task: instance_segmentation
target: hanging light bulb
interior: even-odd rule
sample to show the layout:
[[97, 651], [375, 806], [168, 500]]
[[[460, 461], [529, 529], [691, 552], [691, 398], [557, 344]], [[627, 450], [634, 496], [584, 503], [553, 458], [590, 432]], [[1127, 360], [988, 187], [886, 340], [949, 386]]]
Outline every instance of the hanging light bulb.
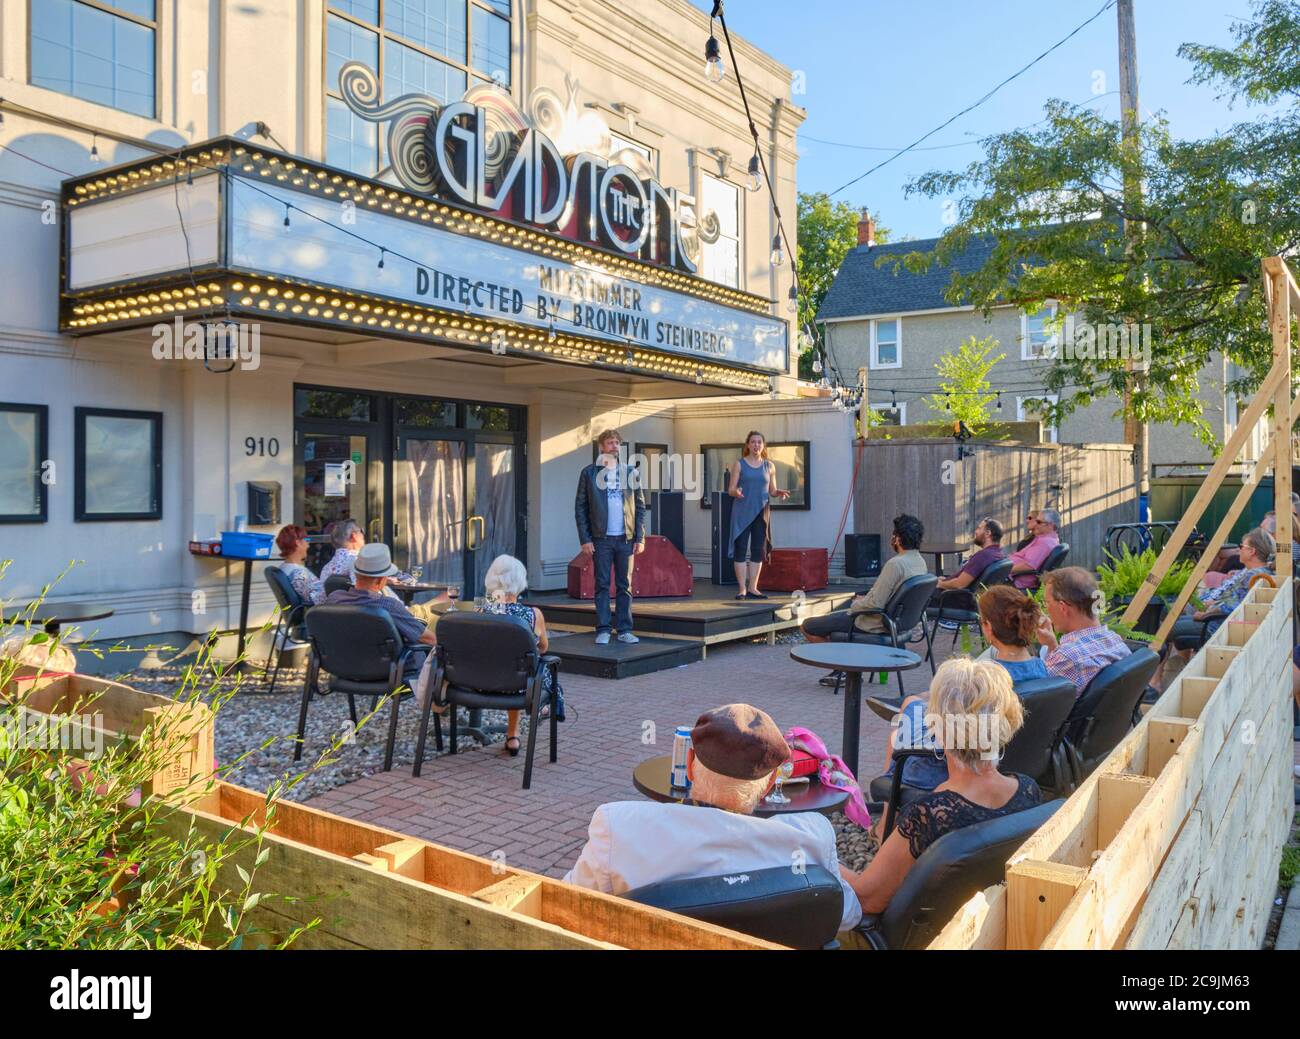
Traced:
[[725, 77], [725, 68], [722, 61], [720, 46], [716, 37], [712, 35], [707, 39], [705, 55], [706, 60], [704, 73], [707, 81], [716, 85], [721, 83]]
[[759, 154], [756, 150], [749, 163], [748, 170], [749, 181], [748, 186], [751, 191], [756, 192], [760, 190], [763, 184], [761, 167]]
[[547, 339], [549, 343], [554, 343], [557, 338], [557, 334], [553, 320], [548, 327]]
[[381, 248], [379, 260], [377, 266], [378, 269], [383, 269], [385, 265], [385, 261], [384, 258], [386, 253], [386, 249]]
[[97, 147], [97, 134], [92, 136], [92, 147], [90, 153], [90, 162], [97, 164], [102, 161]]
[[773, 238], [770, 262], [773, 267], [781, 267], [784, 263], [785, 255], [779, 231]]
[[1001, 393], [999, 390], [997, 394], [996, 406], [996, 410], [1000, 412], [1002, 409], [1002, 400]]
[[286, 202], [285, 207], [285, 214], [283, 222], [283, 226], [287, 228], [291, 226], [290, 215], [290, 207]]
[[697, 368], [694, 376], [696, 384], [702, 384], [704, 380], [703, 379], [702, 371]]
[[811, 367], [814, 374], [820, 375], [823, 371], [823, 365], [820, 356], [814, 356]]
[[788, 296], [787, 310], [791, 313], [796, 313], [798, 308], [798, 293], [796, 285], [792, 285], [789, 291]]

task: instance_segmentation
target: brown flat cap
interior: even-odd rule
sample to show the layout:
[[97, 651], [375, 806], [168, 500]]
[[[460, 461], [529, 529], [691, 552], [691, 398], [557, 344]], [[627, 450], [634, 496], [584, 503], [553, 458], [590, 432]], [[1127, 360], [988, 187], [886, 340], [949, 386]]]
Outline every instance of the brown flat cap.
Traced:
[[707, 769], [722, 776], [743, 780], [752, 780], [767, 776], [787, 759], [791, 752], [779, 729], [768, 714], [748, 704], [730, 704], [713, 709], [701, 715], [691, 733], [692, 747], [696, 756]]

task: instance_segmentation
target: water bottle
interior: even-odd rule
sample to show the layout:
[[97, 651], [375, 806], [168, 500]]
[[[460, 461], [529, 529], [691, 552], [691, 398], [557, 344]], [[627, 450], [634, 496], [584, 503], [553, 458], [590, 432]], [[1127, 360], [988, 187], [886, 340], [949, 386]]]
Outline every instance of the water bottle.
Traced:
[[690, 728], [686, 726], [678, 726], [675, 730], [674, 735], [671, 767], [670, 772], [670, 784], [672, 788], [682, 790], [689, 790], [690, 783], [687, 773], [687, 752], [691, 743]]

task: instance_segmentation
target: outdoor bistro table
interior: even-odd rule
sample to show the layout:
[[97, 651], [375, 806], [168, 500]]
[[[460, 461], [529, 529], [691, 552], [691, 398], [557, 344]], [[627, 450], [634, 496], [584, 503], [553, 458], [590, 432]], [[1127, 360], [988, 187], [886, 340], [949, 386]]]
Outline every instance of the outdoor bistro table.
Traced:
[[[815, 811], [828, 816], [839, 809], [847, 798], [848, 792], [825, 787], [814, 774], [806, 781], [785, 781], [782, 792], [791, 800], [787, 805], [771, 804], [761, 798], [753, 814], [762, 817], [788, 813]], [[633, 783], [638, 792], [658, 802], [684, 802], [688, 797], [690, 792], [670, 786], [671, 753], [646, 759], [636, 767], [633, 773]]]
[[860, 729], [862, 673], [893, 672], [912, 669], [920, 665], [922, 659], [918, 654], [888, 646], [849, 642], [804, 643], [791, 649], [790, 656], [795, 661], [820, 668], [845, 672], [845, 688], [843, 729], [841, 755], [851, 771], [858, 778], [858, 747]]
[[935, 575], [943, 577], [943, 557], [947, 555], [961, 555], [968, 551], [971, 547], [969, 543], [959, 544], [954, 543], [926, 542], [921, 545], [920, 551], [925, 554], [932, 554], [935, 558]]
[[0, 621], [5, 624], [19, 624], [29, 620], [42, 625], [46, 633], [56, 637], [60, 633], [61, 625], [92, 621], [109, 618], [116, 612], [109, 607], [83, 603], [41, 603], [29, 614], [29, 607], [12, 608]]

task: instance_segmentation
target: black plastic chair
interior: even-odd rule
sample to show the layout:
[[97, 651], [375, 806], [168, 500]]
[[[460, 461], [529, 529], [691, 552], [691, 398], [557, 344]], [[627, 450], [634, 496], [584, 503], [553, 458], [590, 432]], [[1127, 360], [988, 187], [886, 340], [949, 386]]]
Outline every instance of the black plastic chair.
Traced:
[[1060, 737], [1065, 721], [1076, 703], [1076, 693], [1073, 683], [1059, 676], [1043, 679], [1034, 679], [1017, 684], [1014, 688], [1021, 699], [1025, 714], [1023, 725], [1006, 745], [999, 763], [999, 770], [1005, 773], [1018, 773], [1038, 778], [1040, 787], [1058, 792], [1063, 790], [1071, 778], [1071, 772]]
[[[423, 645], [405, 645], [389, 614], [377, 606], [322, 604], [308, 610], [305, 623], [311, 650], [303, 691], [294, 761], [301, 759], [309, 702], [313, 695], [322, 695], [318, 680], [321, 670], [331, 676], [328, 692], [340, 692], [346, 694], [353, 725], [358, 721], [355, 703], [356, 695], [372, 696], [372, 711], [383, 696], [393, 694], [383, 771], [391, 770], [396, 735], [400, 700], [412, 694], [410, 687], [430, 647]], [[405, 692], [396, 693], [404, 684], [408, 687]]]
[[[937, 577], [932, 574], [923, 574], [906, 579], [888, 600], [883, 608], [860, 611], [856, 616], [879, 615], [886, 628], [885, 633], [871, 633], [860, 631], [855, 625], [848, 633], [838, 632], [831, 635], [831, 641], [863, 642], [903, 649], [911, 642], [916, 641], [915, 634], [918, 627], [927, 647], [927, 656], [934, 672], [933, 654], [930, 650], [930, 633], [924, 622], [924, 613], [937, 584]], [[901, 669], [895, 672], [898, 683], [900, 700], [905, 694]], [[836, 674], [835, 694], [839, 692], [843, 679], [843, 672]]]
[[348, 589], [353, 586], [350, 579], [343, 575], [336, 574], [329, 577], [324, 581], [324, 590], [326, 597], [336, 591]]
[[1037, 569], [1022, 571], [1014, 575], [1013, 582], [1015, 578], [1034, 576], [1034, 583], [1027, 588], [1023, 589], [1026, 593], [1031, 592], [1039, 586], [1044, 575], [1065, 565], [1070, 549], [1069, 543], [1060, 542], [1052, 548], [1042, 564]]
[[[305, 614], [312, 604], [302, 599], [279, 567], [270, 566], [265, 568], [265, 577], [278, 606], [276, 625], [272, 632], [270, 648], [263, 671], [271, 670], [269, 693], [273, 695], [281, 664], [284, 650], [280, 639], [307, 642], [307, 635], [304, 623]], [[273, 670], [271, 666], [272, 656], [275, 661]]]
[[1133, 651], [1130, 655], [1101, 669], [1080, 694], [1062, 727], [1061, 735], [1064, 751], [1072, 773], [1072, 786], [1078, 786], [1133, 727], [1135, 713], [1159, 661], [1157, 653], [1145, 647]]
[[[456, 708], [527, 711], [530, 720], [522, 789], [530, 789], [540, 710], [552, 698], [544, 690], [544, 672], [551, 669], [553, 689], [558, 682], [559, 657], [540, 653], [534, 632], [512, 617], [464, 612], [445, 614], [438, 623], [436, 655], [429, 696], [422, 713], [412, 775], [420, 776], [428, 722], [434, 702], [449, 706], [450, 754], [457, 753]], [[557, 762], [557, 714], [553, 704], [550, 713], [550, 762]]]
[[810, 865], [800, 872], [787, 866], [739, 871], [728, 875], [657, 882], [627, 892], [621, 897], [796, 949], [837, 948], [836, 938], [843, 912], [843, 889], [838, 878], [820, 865]]
[[1018, 812], [951, 831], [937, 840], [917, 859], [883, 913], [866, 916], [858, 928], [872, 949], [918, 949], [927, 947], [957, 912], [976, 893], [1004, 881], [1006, 863], [1016, 851], [1065, 801], [1055, 800]]
[[950, 622], [954, 624], [953, 644], [954, 648], [961, 629], [970, 625], [979, 626], [978, 597], [985, 589], [996, 585], [1009, 583], [1014, 562], [1008, 556], [990, 564], [969, 587], [961, 589], [951, 589], [940, 592], [938, 607], [927, 607], [926, 616], [931, 620], [930, 639], [930, 654], [941, 622]]

